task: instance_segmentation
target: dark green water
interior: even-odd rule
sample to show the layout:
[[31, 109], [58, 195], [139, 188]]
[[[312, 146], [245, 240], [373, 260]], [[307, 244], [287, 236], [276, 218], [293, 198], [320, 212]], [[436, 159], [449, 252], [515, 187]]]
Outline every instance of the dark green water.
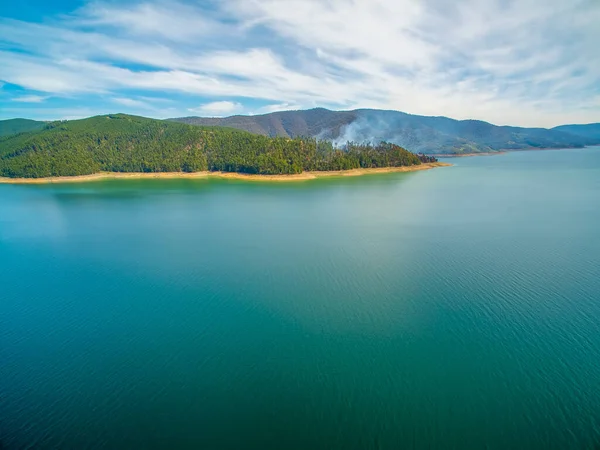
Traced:
[[530, 152], [451, 160], [456, 166], [424, 172], [282, 184], [223, 180], [109, 181], [78, 185], [0, 186], [0, 440], [6, 449], [33, 448], [363, 449], [436, 448], [475, 449], [595, 449], [600, 441], [600, 147], [581, 150]]

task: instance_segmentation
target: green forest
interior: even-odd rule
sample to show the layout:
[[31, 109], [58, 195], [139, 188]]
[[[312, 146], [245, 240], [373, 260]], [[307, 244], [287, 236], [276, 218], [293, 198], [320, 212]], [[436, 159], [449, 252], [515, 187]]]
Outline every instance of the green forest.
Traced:
[[9, 119], [7, 120], [0, 120], [0, 137], [42, 129], [46, 124], [44, 122], [26, 119]]
[[30, 178], [84, 175], [105, 171], [112, 172], [177, 172], [220, 171], [254, 174], [296, 174], [305, 171], [325, 171], [364, 168], [407, 166], [436, 161], [434, 157], [414, 154], [392, 143], [366, 144], [348, 143], [342, 148], [335, 148], [330, 142], [307, 138], [273, 138], [224, 127], [202, 127], [120, 114], [115, 114], [70, 121], [59, 121], [46, 124], [43, 129], [0, 138], [0, 176]]

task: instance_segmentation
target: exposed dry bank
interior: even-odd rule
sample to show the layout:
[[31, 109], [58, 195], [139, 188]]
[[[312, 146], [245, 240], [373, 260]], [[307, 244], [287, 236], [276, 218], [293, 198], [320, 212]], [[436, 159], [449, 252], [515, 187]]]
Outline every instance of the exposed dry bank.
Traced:
[[95, 181], [109, 179], [196, 179], [213, 177], [254, 181], [302, 181], [326, 177], [339, 177], [402, 172], [409, 172], [425, 170], [437, 167], [451, 166], [451, 164], [439, 162], [409, 166], [373, 168], [366, 168], [336, 171], [308, 171], [297, 174], [281, 175], [258, 175], [230, 172], [206, 171], [189, 173], [181, 172], [134, 173], [118, 172], [102, 172], [90, 175], [36, 178], [12, 178], [0, 177], [0, 183], [9, 184], [37, 184], [83, 182]]

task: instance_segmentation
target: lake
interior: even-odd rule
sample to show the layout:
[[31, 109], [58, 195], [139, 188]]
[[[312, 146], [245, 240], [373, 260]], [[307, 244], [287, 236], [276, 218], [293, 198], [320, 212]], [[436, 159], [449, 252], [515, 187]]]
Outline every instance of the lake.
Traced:
[[80, 184], [0, 185], [0, 448], [33, 448], [354, 449], [596, 449], [600, 444], [600, 147], [583, 149], [521, 152], [447, 160], [455, 166], [427, 171], [285, 183], [226, 180], [110, 180]]

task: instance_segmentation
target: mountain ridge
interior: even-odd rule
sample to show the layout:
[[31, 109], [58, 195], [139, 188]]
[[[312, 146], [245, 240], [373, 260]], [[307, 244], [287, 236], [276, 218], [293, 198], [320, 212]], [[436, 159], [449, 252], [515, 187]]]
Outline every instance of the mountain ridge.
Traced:
[[600, 140], [600, 123], [591, 123], [587, 124], [571, 124], [558, 126], [552, 129], [572, 134], [582, 136], [591, 139], [596, 140]]
[[226, 126], [268, 136], [293, 137], [303, 136], [331, 140], [338, 144], [348, 141], [365, 142], [389, 141], [415, 152], [447, 154], [460, 154], [543, 148], [578, 148], [590, 145], [600, 144], [600, 124], [568, 125], [551, 128], [532, 128], [495, 125], [484, 121], [472, 119], [458, 120], [443, 116], [421, 116], [393, 110], [361, 109], [346, 111], [335, 111], [324, 108], [315, 108], [307, 110], [290, 110], [252, 116], [238, 115], [221, 118], [189, 117], [175, 118], [167, 120], [196, 125]]

